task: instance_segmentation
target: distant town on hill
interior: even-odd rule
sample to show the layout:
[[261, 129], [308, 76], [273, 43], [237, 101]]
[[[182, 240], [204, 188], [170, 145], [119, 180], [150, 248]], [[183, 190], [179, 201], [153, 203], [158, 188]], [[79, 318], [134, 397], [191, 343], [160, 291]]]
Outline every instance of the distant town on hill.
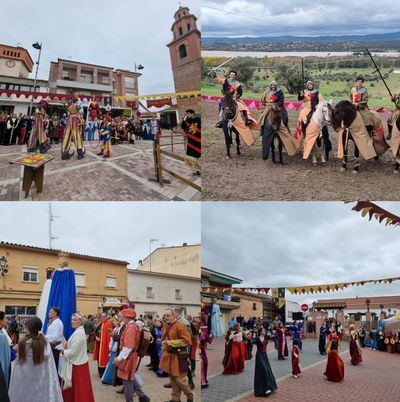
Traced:
[[298, 36], [262, 37], [202, 37], [202, 50], [213, 51], [253, 51], [273, 52], [284, 51], [288, 52], [293, 51], [328, 51], [362, 52], [366, 46], [373, 52], [377, 52], [400, 51], [400, 32], [392, 32], [394, 33], [363, 35], [333, 36], [304, 37]]

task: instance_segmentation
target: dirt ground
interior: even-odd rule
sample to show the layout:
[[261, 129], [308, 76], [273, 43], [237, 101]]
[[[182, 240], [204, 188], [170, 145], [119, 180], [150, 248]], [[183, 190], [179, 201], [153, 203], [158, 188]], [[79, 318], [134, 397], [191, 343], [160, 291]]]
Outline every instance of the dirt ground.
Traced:
[[[202, 163], [202, 200], [211, 200], [338, 200], [343, 201], [366, 200], [400, 200], [400, 175], [393, 175], [393, 163], [390, 151], [386, 152], [378, 161], [361, 161], [360, 173], [356, 175], [352, 174], [353, 159], [349, 158], [349, 169], [345, 172], [340, 171], [341, 163], [337, 157], [337, 134], [330, 128], [330, 137], [333, 148], [329, 162], [325, 165], [314, 166], [309, 158], [306, 162], [302, 158], [302, 149], [292, 158], [283, 153], [284, 165], [273, 164], [271, 160], [263, 161], [261, 157], [261, 138], [254, 132], [257, 142], [251, 147], [242, 144], [241, 150], [242, 156], [237, 156], [234, 147], [231, 151], [231, 159], [225, 159], [226, 151], [224, 138], [222, 130], [214, 127], [218, 117], [218, 104], [213, 101], [202, 101], [202, 121], [203, 127], [202, 148], [203, 152]], [[293, 133], [296, 124], [298, 112], [289, 112], [290, 127]], [[388, 116], [382, 115], [382, 121], [386, 120]]]

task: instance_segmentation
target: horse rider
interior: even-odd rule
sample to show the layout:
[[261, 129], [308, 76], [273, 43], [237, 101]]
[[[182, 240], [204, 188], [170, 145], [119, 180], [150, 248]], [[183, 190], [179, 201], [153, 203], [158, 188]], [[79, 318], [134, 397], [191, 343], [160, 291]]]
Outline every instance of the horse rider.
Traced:
[[[228, 78], [219, 77], [214, 69], [210, 75], [218, 83], [223, 85], [221, 91], [224, 96], [227, 92], [231, 94], [233, 99], [240, 102], [244, 105], [246, 110], [241, 111], [246, 124], [248, 124], [247, 113], [248, 109], [246, 105], [240, 99], [243, 93], [242, 85], [237, 79], [237, 72], [232, 69], [229, 73]], [[219, 120], [216, 124], [216, 127], [222, 128], [222, 115], [224, 106], [224, 102], [222, 100], [219, 104]]]
[[361, 74], [356, 77], [356, 84], [351, 90], [350, 95], [350, 99], [353, 104], [361, 115], [363, 119], [365, 125], [369, 134], [372, 136], [375, 128], [375, 124], [371, 113], [368, 107], [368, 101], [369, 97], [367, 89], [364, 85], [365, 79]]
[[311, 117], [319, 103], [325, 102], [322, 96], [311, 80], [309, 80], [306, 85], [306, 89], [301, 91], [298, 96], [298, 100], [303, 102], [303, 107], [300, 113], [298, 123], [296, 130], [295, 137], [298, 138], [305, 132], [306, 127], [310, 121]]
[[288, 117], [287, 112], [284, 106], [284, 96], [283, 92], [276, 81], [271, 81], [271, 82], [267, 91], [264, 91], [260, 100], [260, 104], [259, 108], [261, 112], [258, 122], [260, 126], [264, 126], [264, 121], [269, 112], [271, 108], [275, 108], [279, 110], [281, 115], [282, 122], [289, 132], [290, 133], [288, 126]]

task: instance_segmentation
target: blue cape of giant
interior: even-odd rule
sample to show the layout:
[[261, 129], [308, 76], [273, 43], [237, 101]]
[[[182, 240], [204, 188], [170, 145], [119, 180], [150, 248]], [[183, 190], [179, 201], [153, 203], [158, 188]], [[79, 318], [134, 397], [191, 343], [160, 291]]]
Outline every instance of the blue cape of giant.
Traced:
[[67, 341], [74, 330], [71, 325], [71, 317], [76, 311], [76, 291], [74, 270], [70, 269], [56, 270], [53, 275], [52, 280], [46, 314], [45, 322], [43, 328], [47, 330], [47, 325], [49, 320], [48, 313], [51, 307], [58, 307], [61, 311], [59, 316], [64, 326], [64, 336]]

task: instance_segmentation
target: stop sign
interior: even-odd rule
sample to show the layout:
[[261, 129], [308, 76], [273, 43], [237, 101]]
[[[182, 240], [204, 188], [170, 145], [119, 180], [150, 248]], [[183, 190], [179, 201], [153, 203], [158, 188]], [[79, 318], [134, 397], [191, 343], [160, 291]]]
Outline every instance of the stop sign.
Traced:
[[307, 312], [308, 310], [308, 305], [307, 304], [303, 304], [301, 305], [301, 309], [303, 312]]

